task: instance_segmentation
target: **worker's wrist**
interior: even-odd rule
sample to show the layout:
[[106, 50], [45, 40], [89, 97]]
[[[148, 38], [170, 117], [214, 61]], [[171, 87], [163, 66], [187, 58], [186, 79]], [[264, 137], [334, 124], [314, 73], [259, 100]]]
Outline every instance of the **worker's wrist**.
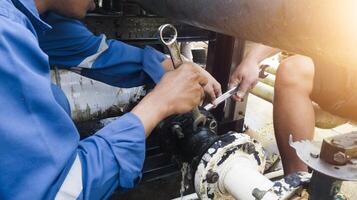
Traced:
[[155, 122], [156, 121], [160, 121], [170, 115], [168, 103], [163, 102], [164, 98], [160, 95], [156, 94], [155, 90], [146, 95], [144, 99], [133, 109], [134, 113], [137, 109], [141, 112], [145, 112], [145, 114], [149, 114]]
[[149, 136], [151, 132], [159, 122], [168, 116], [168, 112], [166, 106], [160, 103], [160, 100], [156, 97], [149, 93], [138, 105], [134, 107], [131, 113], [135, 114], [141, 121], [144, 127], [146, 136], [148, 137]]
[[254, 57], [247, 57], [243, 59], [240, 65], [240, 66], [244, 68], [245, 67], [252, 68], [250, 67], [255, 67], [259, 68], [259, 63], [260, 63], [259, 59], [258, 59]]
[[253, 62], [258, 65], [265, 59], [269, 57], [278, 52], [279, 52], [279, 50], [262, 44], [255, 44], [252, 48], [246, 55], [244, 59], [250, 62]]
[[247, 63], [254, 64], [258, 65], [262, 60], [264, 60], [264, 58], [262, 58], [262, 56], [257, 53], [251, 52], [252, 53], [248, 53], [243, 59], [242, 62]]
[[150, 104], [153, 104], [153, 107], [157, 113], [157, 114], [160, 119], [161, 120], [173, 114], [172, 110], [173, 110], [171, 105], [166, 96], [169, 96], [169, 94], [161, 94], [163, 93], [156, 91], [155, 89], [147, 95], [147, 100], [150, 101]]

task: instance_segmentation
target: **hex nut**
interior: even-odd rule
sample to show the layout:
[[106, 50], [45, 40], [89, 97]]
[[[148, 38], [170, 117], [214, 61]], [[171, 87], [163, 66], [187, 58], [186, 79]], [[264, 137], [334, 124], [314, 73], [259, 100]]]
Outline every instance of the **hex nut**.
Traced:
[[342, 152], [337, 152], [339, 153], [335, 153], [333, 157], [334, 161], [339, 164], [345, 164], [347, 162], [347, 158], [346, 154]]
[[216, 183], [219, 179], [219, 174], [216, 172], [214, 172], [210, 170], [210, 172], [209, 170], [206, 176], [207, 183]]

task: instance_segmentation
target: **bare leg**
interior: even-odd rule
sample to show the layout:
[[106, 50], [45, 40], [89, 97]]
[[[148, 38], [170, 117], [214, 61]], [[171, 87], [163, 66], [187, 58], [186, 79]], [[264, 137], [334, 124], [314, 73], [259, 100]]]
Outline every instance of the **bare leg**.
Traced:
[[274, 105], [273, 113], [275, 134], [279, 150], [282, 160], [285, 174], [297, 171], [306, 171], [307, 167], [299, 159], [296, 155], [295, 150], [290, 147], [288, 143], [289, 134], [293, 135], [294, 140], [308, 139], [312, 139], [315, 125], [314, 112], [310, 97], [313, 87], [314, 65], [311, 59], [307, 57], [297, 55], [288, 58], [283, 61], [280, 66], [277, 73], [275, 86]]

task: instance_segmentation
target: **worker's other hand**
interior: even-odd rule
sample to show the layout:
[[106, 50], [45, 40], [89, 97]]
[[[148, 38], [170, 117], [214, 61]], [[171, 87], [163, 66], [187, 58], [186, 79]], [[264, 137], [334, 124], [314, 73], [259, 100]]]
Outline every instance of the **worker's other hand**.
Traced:
[[[182, 56], [185, 61], [187, 61], [186, 64], [191, 65], [194, 67], [198, 68], [199, 72], [204, 76], [206, 77], [208, 81], [206, 85], [204, 87], [205, 94], [209, 96], [211, 101], [213, 101], [219, 96], [222, 94], [221, 86], [219, 82], [209, 73], [204, 69], [198, 65], [192, 62], [188, 61], [188, 59], [183, 56]], [[163, 66], [166, 71], [171, 71], [174, 69], [172, 63], [171, 59], [165, 59], [162, 63]]]
[[259, 68], [259, 64], [257, 61], [250, 59], [245, 59], [236, 67], [231, 76], [229, 82], [229, 88], [231, 88], [236, 87], [239, 83], [239, 88], [238, 92], [234, 95], [232, 97], [234, 100], [239, 101], [243, 101], [244, 98], [251, 89], [254, 88], [257, 83], [260, 69]]
[[204, 87], [207, 85], [208, 81], [207, 77], [196, 67], [193, 67], [192, 64], [185, 63], [175, 70], [167, 72], [162, 78], [159, 83], [152, 92], [151, 96], [152, 95], [159, 97], [160, 101], [155, 102], [162, 105], [160, 106], [165, 106], [167, 111], [166, 115], [168, 116], [174, 114], [183, 113], [191, 111], [195, 106], [198, 106], [204, 94], [203, 86]]
[[199, 70], [201, 74], [207, 78], [207, 83], [204, 87], [205, 94], [209, 96], [211, 101], [213, 102], [218, 96], [222, 95], [221, 85], [220, 84], [211, 74], [201, 67], [195, 64], [194, 64]]

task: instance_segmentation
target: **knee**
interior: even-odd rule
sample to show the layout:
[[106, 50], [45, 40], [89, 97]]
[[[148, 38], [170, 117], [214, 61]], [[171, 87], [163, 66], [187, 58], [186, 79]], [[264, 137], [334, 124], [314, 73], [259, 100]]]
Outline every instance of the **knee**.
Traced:
[[312, 86], [314, 74], [314, 64], [311, 58], [299, 55], [295, 55], [288, 58], [282, 61], [278, 69], [276, 77], [276, 86], [281, 87], [297, 87], [302, 86], [300, 87], [312, 85], [310, 86]]

